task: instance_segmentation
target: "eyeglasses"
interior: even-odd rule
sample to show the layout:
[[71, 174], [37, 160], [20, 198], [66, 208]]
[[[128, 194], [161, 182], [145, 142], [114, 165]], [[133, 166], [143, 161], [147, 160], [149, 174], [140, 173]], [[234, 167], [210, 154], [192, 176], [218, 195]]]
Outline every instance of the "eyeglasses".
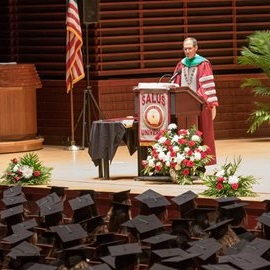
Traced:
[[194, 47], [186, 47], [188, 48], [183, 48], [184, 51], [190, 51], [196, 48]]

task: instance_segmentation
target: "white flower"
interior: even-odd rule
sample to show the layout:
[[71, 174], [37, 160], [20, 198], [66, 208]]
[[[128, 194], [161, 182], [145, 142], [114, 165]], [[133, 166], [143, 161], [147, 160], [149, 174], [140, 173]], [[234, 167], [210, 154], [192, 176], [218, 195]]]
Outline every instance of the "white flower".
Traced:
[[179, 152], [180, 149], [179, 146], [173, 146], [173, 152]]
[[169, 123], [168, 130], [170, 130], [177, 129], [177, 125], [173, 123], [171, 123], [170, 125]]
[[167, 167], [170, 167], [170, 161], [168, 159], [165, 163], [166, 168]]
[[199, 152], [194, 152], [194, 160], [201, 160], [201, 153]]
[[185, 158], [186, 157], [182, 154], [177, 153], [177, 155], [174, 160], [176, 160], [174, 161], [178, 164], [182, 164], [181, 163]]
[[174, 135], [172, 139], [172, 142], [176, 142], [177, 143], [179, 139], [179, 136], [178, 135]]
[[162, 161], [166, 158], [166, 156], [164, 152], [160, 152], [158, 155], [158, 159]]
[[234, 184], [239, 182], [239, 177], [232, 175], [234, 176], [229, 176], [228, 181], [229, 184]]
[[220, 177], [225, 175], [225, 171], [223, 170], [221, 170], [219, 171], [215, 174], [217, 177]]
[[156, 167], [155, 166], [154, 159], [149, 159], [148, 166], [152, 168]]
[[185, 152], [189, 152], [190, 150], [190, 148], [189, 147], [185, 147], [184, 150]]
[[201, 140], [201, 138], [197, 135], [193, 135], [191, 138], [192, 141], [196, 142], [200, 142]]
[[160, 137], [158, 141], [158, 143], [162, 144], [168, 139], [165, 137]]
[[12, 171], [14, 172], [18, 171], [19, 167], [17, 163], [13, 168]]
[[24, 165], [20, 167], [20, 169], [24, 178], [28, 179], [31, 178], [31, 177], [33, 173], [33, 168], [27, 165]]

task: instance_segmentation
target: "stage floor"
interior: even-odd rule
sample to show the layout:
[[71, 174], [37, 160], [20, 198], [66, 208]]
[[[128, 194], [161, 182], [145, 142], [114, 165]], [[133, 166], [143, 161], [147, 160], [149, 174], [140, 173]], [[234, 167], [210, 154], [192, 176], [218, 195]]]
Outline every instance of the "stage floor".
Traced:
[[[88, 153], [88, 149], [76, 151], [69, 151], [66, 147], [58, 146], [50, 146], [44, 145], [43, 149], [36, 151], [44, 165], [53, 167], [52, 178], [50, 185], [65, 186], [71, 189], [93, 189], [99, 192], [116, 192], [130, 189], [132, 194], [139, 194], [150, 188], [160, 193], [165, 196], [176, 196], [186, 191], [191, 190], [198, 194], [206, 188], [203, 185], [195, 184], [191, 186], [187, 185], [183, 186], [166, 182], [150, 181], [135, 181], [137, 174], [137, 154], [130, 156], [126, 146], [120, 146], [110, 167], [110, 172], [111, 180], [98, 179], [98, 168], [94, 166]], [[269, 177], [270, 173], [270, 138], [258, 138], [254, 139], [222, 140], [216, 140], [217, 156], [218, 165], [207, 166], [207, 173], [212, 173], [215, 168], [219, 168], [226, 160], [233, 161], [234, 157], [241, 156], [242, 161], [239, 173], [243, 175], [253, 175], [258, 179], [258, 183], [254, 185], [253, 189], [258, 195], [257, 197], [245, 198], [245, 200], [254, 201], [262, 201], [267, 198], [270, 199], [270, 181]], [[25, 153], [10, 153], [8, 154], [0, 154], [0, 172], [2, 173], [8, 165], [9, 160], [15, 157], [20, 157]]]

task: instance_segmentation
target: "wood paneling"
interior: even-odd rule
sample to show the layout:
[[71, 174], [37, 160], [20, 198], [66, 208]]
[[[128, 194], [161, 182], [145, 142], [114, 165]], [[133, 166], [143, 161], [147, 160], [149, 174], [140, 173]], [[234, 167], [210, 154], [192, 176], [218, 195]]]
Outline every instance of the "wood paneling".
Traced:
[[[199, 41], [199, 53], [206, 57], [211, 61], [216, 78], [220, 105], [215, 123], [216, 138], [234, 138], [250, 136], [246, 134], [247, 124], [246, 120], [253, 106], [253, 96], [240, 88], [240, 80], [248, 74], [256, 74], [260, 72], [250, 67], [238, 66], [237, 57], [242, 46], [246, 45], [248, 35], [257, 30], [270, 29], [270, 2], [263, 0], [210, 0], [206, 2], [199, 0], [139, 0], [135, 1], [105, 0], [100, 0], [98, 8], [99, 16], [99, 22], [86, 25], [82, 24], [83, 36], [85, 41], [87, 34], [89, 39], [89, 47], [82, 50], [85, 56], [87, 48], [89, 55], [89, 69], [93, 93], [105, 117], [120, 117], [134, 114], [134, 96], [131, 88], [141, 81], [157, 81], [163, 74], [172, 72], [178, 60], [182, 57], [181, 42], [187, 36], [195, 36]], [[58, 144], [65, 143], [71, 132], [70, 123], [70, 98], [65, 92], [65, 41], [66, 37], [65, 22], [66, 0], [3, 0], [0, 4], [0, 20], [1, 24], [0, 35], [0, 62], [15, 61], [19, 63], [35, 63], [43, 85], [43, 89], [37, 91], [38, 135], [44, 136], [46, 144]], [[86, 81], [84, 80], [75, 86], [74, 95], [75, 123], [79, 117], [83, 104], [83, 95], [86, 88]], [[75, 134], [76, 140], [80, 141], [82, 129], [82, 124], [78, 123]], [[91, 120], [98, 118], [97, 108], [91, 103]], [[254, 136], [269, 136], [268, 127], [264, 127]], [[82, 14], [82, 0], [79, 0], [79, 9]]]

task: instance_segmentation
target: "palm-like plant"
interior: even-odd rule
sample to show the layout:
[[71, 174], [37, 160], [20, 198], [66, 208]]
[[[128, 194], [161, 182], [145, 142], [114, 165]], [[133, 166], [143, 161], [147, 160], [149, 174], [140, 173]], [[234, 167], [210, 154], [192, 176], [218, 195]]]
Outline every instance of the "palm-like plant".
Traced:
[[[248, 37], [248, 47], [244, 47], [241, 51], [241, 56], [238, 57], [238, 64], [251, 65], [259, 69], [266, 74], [270, 80], [270, 30], [265, 31], [257, 31]], [[253, 133], [264, 123], [270, 123], [270, 106], [264, 103], [260, 102], [254, 102], [256, 108], [250, 115], [248, 120], [250, 124], [249, 128], [247, 132]], [[251, 78], [245, 79], [241, 86], [243, 88], [251, 88], [253, 93], [257, 97], [270, 97], [270, 87], [263, 85], [262, 81], [258, 79]]]

